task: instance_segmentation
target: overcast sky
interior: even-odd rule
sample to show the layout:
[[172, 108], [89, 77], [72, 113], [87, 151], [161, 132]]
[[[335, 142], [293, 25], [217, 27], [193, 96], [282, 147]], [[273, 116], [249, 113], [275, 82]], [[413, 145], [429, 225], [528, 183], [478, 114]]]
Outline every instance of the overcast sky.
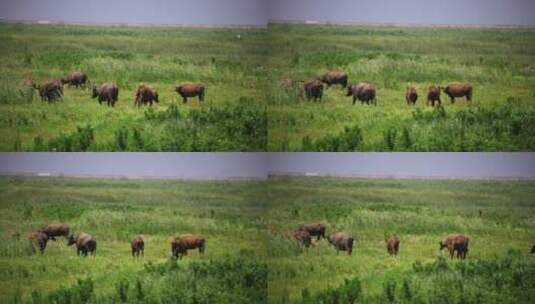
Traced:
[[152, 24], [159, 25], [163, 24], [184, 25], [262, 25], [266, 24], [267, 0], [149, 0], [6, 0], [0, 0], [0, 17], [7, 19], [39, 21], [58, 21], [74, 23], [119, 23]]
[[86, 176], [154, 177], [196, 179], [219, 179], [236, 178], [240, 179], [265, 178], [270, 171], [285, 174], [300, 174], [367, 177], [418, 178], [475, 178], [479, 179], [508, 178], [535, 178], [535, 153], [0, 153], [0, 174], [40, 174]]
[[198, 25], [264, 25], [268, 19], [295, 21], [315, 21], [349, 23], [388, 23], [429, 25], [433, 24], [450, 25], [528, 25], [535, 26], [535, 0], [328, 0], [153, 0], [0, 0], [0, 17], [6, 19], [40, 21], [58, 21], [76, 23], [112, 23]]
[[433, 24], [468, 25], [535, 25], [535, 0], [328, 0], [270, 0], [269, 18], [279, 20], [313, 21], [351, 23], [393, 23], [429, 25]]

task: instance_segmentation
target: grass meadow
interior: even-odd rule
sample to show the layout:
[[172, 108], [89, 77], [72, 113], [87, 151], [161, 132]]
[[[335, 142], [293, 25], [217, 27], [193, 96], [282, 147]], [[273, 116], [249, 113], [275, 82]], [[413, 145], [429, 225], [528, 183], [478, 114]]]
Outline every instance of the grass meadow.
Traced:
[[[266, 151], [267, 122], [263, 90], [264, 69], [261, 65], [267, 53], [265, 29], [231, 29], [58, 25], [45, 25], [0, 23], [0, 150], [5, 151]], [[115, 82], [119, 88], [119, 101], [114, 108], [109, 108], [90, 98], [90, 91], [66, 87], [63, 100], [53, 103], [42, 102], [36, 92], [22, 88], [20, 84], [25, 78], [32, 78], [38, 83], [63, 76], [74, 70], [80, 70], [86, 73], [93, 85], [108, 81]], [[205, 103], [199, 104], [197, 97], [184, 104], [173, 88], [183, 82], [201, 82], [207, 86]], [[140, 82], [150, 84], [159, 92], [160, 102], [151, 108], [134, 108], [135, 91]]]
[[[266, 303], [267, 268], [265, 260], [265, 232], [262, 225], [264, 186], [262, 182], [196, 182], [149, 180], [108, 180], [53, 178], [49, 179], [1, 177], [0, 182], [0, 227], [2, 232], [0, 244], [0, 303]], [[49, 222], [63, 222], [69, 224], [75, 233], [88, 232], [97, 238], [97, 252], [95, 257], [77, 257], [75, 247], [68, 247], [64, 239], [49, 242], [44, 254], [32, 254], [26, 235]], [[198, 233], [207, 237], [204, 257], [194, 250], [178, 262], [171, 259], [171, 241], [177, 234]], [[141, 233], [145, 240], [145, 256], [138, 259], [131, 257], [130, 240]], [[4, 233], [8, 228], [21, 232], [20, 240], [9, 239]]]
[[[271, 24], [269, 28], [271, 84], [268, 114], [268, 151], [533, 151], [535, 147], [535, 30], [527, 28], [470, 28], [386, 27], [288, 24]], [[353, 105], [340, 86], [325, 89], [323, 102], [308, 102], [299, 96], [300, 87], [283, 89], [278, 85], [282, 79], [305, 80], [313, 79], [330, 69], [341, 69], [347, 72], [351, 83], [371, 81], [377, 88], [377, 106]], [[474, 86], [473, 101], [468, 103], [462, 98], [451, 104], [447, 95], [442, 94], [443, 107], [434, 109], [425, 106], [427, 87], [431, 84], [444, 85], [451, 81], [469, 82]], [[408, 106], [405, 101], [405, 87], [410, 83], [417, 86], [419, 97], [415, 107]]]
[[[535, 242], [535, 186], [534, 182], [439, 180], [373, 180], [322, 178], [280, 178], [271, 180], [267, 217], [269, 264], [268, 287], [268, 303], [531, 303], [535, 295], [535, 255], [528, 253]], [[352, 234], [356, 240], [352, 257], [341, 251], [338, 255], [326, 240], [321, 240], [306, 250], [286, 236], [300, 225], [309, 222], [322, 222], [327, 225], [327, 234], [342, 231]], [[469, 251], [466, 261], [451, 260], [446, 252], [439, 252], [439, 241], [451, 233], [463, 233], [470, 237]], [[384, 242], [385, 236], [396, 234], [401, 240], [399, 255], [394, 257], [388, 255]]]

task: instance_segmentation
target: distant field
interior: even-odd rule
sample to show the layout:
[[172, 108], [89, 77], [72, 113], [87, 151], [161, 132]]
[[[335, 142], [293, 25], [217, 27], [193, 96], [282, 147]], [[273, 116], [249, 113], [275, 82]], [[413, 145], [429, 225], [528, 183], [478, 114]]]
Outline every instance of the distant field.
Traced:
[[[433, 181], [413, 180], [366, 180], [323, 178], [276, 178], [270, 182], [270, 200], [267, 218], [269, 237], [269, 276], [268, 285], [269, 303], [351, 303], [350, 299], [356, 299], [355, 303], [531, 303], [535, 295], [535, 255], [528, 253], [535, 242], [535, 184], [531, 182]], [[320, 221], [327, 225], [327, 234], [342, 230], [356, 237], [353, 255], [349, 256], [343, 252], [338, 255], [325, 239], [316, 242], [307, 252], [286, 236], [303, 223]], [[446, 252], [439, 252], [439, 241], [451, 233], [463, 233], [471, 238], [468, 255], [465, 261], [450, 260]], [[394, 234], [398, 235], [401, 241], [399, 256], [393, 258], [387, 254], [383, 238]]]
[[[0, 288], [0, 303], [120, 303], [265, 303], [267, 299], [266, 289], [267, 269], [265, 261], [265, 236], [259, 219], [263, 212], [264, 183], [254, 182], [207, 182], [137, 181], [49, 178], [13, 178], [1, 177], [0, 182]], [[49, 242], [44, 255], [33, 255], [28, 245], [27, 234], [49, 222], [63, 222], [69, 224], [76, 234], [83, 231], [94, 235], [97, 239], [97, 253], [95, 257], [77, 257], [75, 248], [67, 246], [64, 239]], [[195, 249], [178, 262], [170, 259], [170, 243], [173, 237], [184, 233], [198, 233], [207, 237], [205, 257], [201, 257]], [[141, 233], [145, 239], [145, 258], [132, 259], [129, 240]], [[4, 234], [8, 228], [21, 232], [21, 240], [11, 240]]]
[[[535, 29], [425, 28], [281, 24], [271, 24], [269, 28], [271, 82], [268, 116], [269, 133], [268, 151], [533, 151], [535, 147]], [[351, 83], [370, 81], [377, 87], [377, 107], [351, 104], [351, 100], [339, 86], [324, 90], [324, 100], [318, 103], [308, 102], [299, 97], [299, 87], [282, 90], [278, 83], [283, 79], [306, 80], [315, 78], [330, 69], [341, 69], [347, 72]], [[448, 96], [442, 94], [443, 108], [434, 109], [425, 106], [425, 94], [430, 84], [444, 85], [453, 81], [470, 82], [474, 88], [473, 102], [469, 105], [463, 98], [451, 105]], [[415, 107], [408, 107], [405, 101], [405, 88], [409, 82], [418, 87], [419, 98]]]
[[[265, 151], [267, 137], [264, 95], [261, 88], [265, 74], [260, 64], [267, 54], [265, 29], [224, 29], [59, 25], [7, 24], [0, 24], [0, 151]], [[26, 78], [32, 78], [38, 83], [65, 75], [74, 70], [86, 72], [93, 85], [109, 81], [115, 82], [119, 88], [119, 101], [114, 109], [101, 105], [84, 89], [66, 88], [63, 100], [50, 104], [41, 101], [34, 91], [21, 89], [20, 84]], [[196, 97], [185, 106], [174, 91], [174, 86], [185, 82], [202, 82], [208, 87], [204, 104], [200, 105]], [[160, 103], [153, 107], [134, 108], [134, 91], [140, 83], [150, 84], [159, 92]]]

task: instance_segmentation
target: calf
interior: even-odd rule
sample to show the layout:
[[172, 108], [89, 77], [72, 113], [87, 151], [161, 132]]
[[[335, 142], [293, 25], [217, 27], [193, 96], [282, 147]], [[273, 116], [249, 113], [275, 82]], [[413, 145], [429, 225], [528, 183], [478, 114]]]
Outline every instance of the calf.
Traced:
[[347, 251], [350, 256], [352, 254], [354, 239], [353, 237], [346, 233], [339, 232], [331, 235], [328, 238], [329, 243], [334, 246], [337, 251], [337, 253], [340, 251]]
[[311, 244], [311, 238], [310, 234], [306, 231], [302, 230], [296, 230], [293, 235], [294, 239], [298, 241], [300, 243], [306, 248], [309, 248]]
[[434, 86], [436, 85], [432, 85], [430, 86], [429, 86], [427, 94], [427, 105], [432, 104], [430, 105], [435, 106], [435, 101], [438, 101], [438, 104], [441, 105], [440, 93], [440, 87]]
[[400, 241], [398, 237], [397, 236], [393, 236], [395, 237], [392, 237], [387, 240], [385, 240], [387, 251], [390, 255], [396, 255], [398, 254]]
[[405, 94], [407, 105], [415, 105], [418, 98], [417, 90], [415, 86], [411, 85], [410, 85], [406, 87], [406, 96]]
[[198, 249], [200, 254], [204, 254], [206, 237], [200, 235], [186, 234], [187, 235], [182, 235], [175, 238], [171, 243], [172, 257], [180, 259], [185, 255], [187, 255], [187, 251], [193, 249]]
[[30, 241], [33, 252], [35, 252], [37, 247], [42, 255], [43, 254], [47, 244], [49, 238], [46, 234], [41, 231], [35, 231], [37, 232], [33, 232], [27, 237]]
[[95, 237], [89, 234], [85, 233], [82, 233], [76, 237], [72, 235], [69, 237], [68, 241], [68, 245], [70, 246], [74, 244], [76, 245], [77, 253], [78, 257], [81, 254], [86, 257], [89, 253], [90, 254], [94, 256], [96, 252], [97, 244]]
[[468, 252], [469, 238], [461, 234], [452, 234], [447, 237], [446, 240], [439, 242], [441, 250], [447, 247], [450, 253], [450, 257], [453, 259], [455, 251], [457, 251], [457, 258], [465, 259]]
[[144, 255], [144, 241], [142, 237], [141, 236], [137, 236], [137, 237], [133, 239], [131, 243], [132, 255], [134, 257], [139, 257], [140, 254], [140, 252], [143, 257]]
[[176, 87], [175, 86], [175, 90], [183, 99], [183, 103], [187, 103], [187, 98], [191, 97], [195, 97], [198, 96], [200, 102], [204, 101], [205, 92], [206, 88], [205, 85], [198, 83], [193, 83], [189, 84], [183, 84]]
[[153, 103], [154, 102], [159, 103], [158, 96], [158, 94], [156, 90], [149, 86], [145, 84], [142, 84], [138, 86], [135, 97], [135, 103], [139, 108], [143, 105], [150, 104], [151, 107]]
[[309, 100], [313, 98], [315, 102], [318, 98], [321, 101], [323, 95], [323, 91], [324, 87], [322, 82], [318, 80], [310, 80], [312, 81], [305, 82], [303, 87], [307, 100]]

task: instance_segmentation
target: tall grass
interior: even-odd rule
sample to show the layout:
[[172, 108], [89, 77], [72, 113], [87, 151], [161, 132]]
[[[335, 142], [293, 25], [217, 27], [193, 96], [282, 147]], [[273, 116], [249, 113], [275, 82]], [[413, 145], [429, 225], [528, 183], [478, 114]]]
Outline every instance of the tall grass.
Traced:
[[[259, 67], [265, 60], [265, 30], [255, 29], [134, 28], [120, 27], [55, 25], [0, 24], [0, 38], [3, 44], [0, 54], [0, 104], [0, 150], [7, 151], [16, 150], [35, 151], [45, 150], [68, 151], [84, 151], [82, 146], [69, 144], [66, 138], [75, 136], [79, 127], [91, 126], [95, 137], [86, 150], [95, 151], [135, 150], [140, 151], [168, 150], [185, 151], [195, 144], [171, 145], [163, 144], [163, 137], [151, 138], [165, 131], [167, 124], [143, 120], [145, 110], [134, 107], [135, 90], [140, 83], [149, 83], [159, 92], [160, 102], [154, 108], [155, 113], [164, 112], [175, 105], [186, 118], [193, 111], [221, 112], [223, 121], [202, 121], [203, 125], [193, 128], [185, 127], [179, 131], [196, 134], [208, 143], [199, 144], [203, 150], [265, 151], [267, 131], [262, 125], [266, 118], [263, 88], [265, 73]], [[20, 86], [24, 78], [33, 78], [37, 83], [65, 75], [74, 70], [82, 70], [87, 74], [92, 84], [97, 85], [111, 80], [119, 86], [119, 100], [114, 109], [99, 105], [85, 89], [66, 88], [64, 96], [61, 100], [51, 104], [40, 102], [34, 91]], [[208, 86], [205, 105], [193, 99], [187, 104], [176, 104], [179, 99], [173, 87], [184, 82], [201, 82]], [[258, 138], [254, 141], [242, 134], [230, 135], [224, 131], [216, 132], [222, 123], [228, 129], [258, 129], [252, 134]], [[134, 145], [118, 141], [117, 132], [136, 133]], [[238, 110], [250, 113], [259, 121], [242, 121], [242, 116], [234, 116]]]
[[[526, 129], [533, 129], [535, 90], [535, 70], [534, 65], [535, 31], [531, 29], [455, 29], [314, 25], [271, 24], [268, 30], [270, 41], [270, 59], [267, 63], [271, 70], [268, 99], [269, 105], [269, 127], [268, 150], [273, 151], [340, 151], [415, 151], [530, 151], [534, 149], [533, 134], [513, 131], [511, 125], [525, 125]], [[378, 107], [351, 105], [351, 100], [338, 86], [325, 90], [323, 103], [308, 103], [292, 90], [282, 90], [278, 84], [281, 79], [307, 80], [315, 78], [330, 69], [341, 69], [347, 72], [351, 83], [370, 81], [377, 87]], [[442, 94], [443, 106], [449, 117], [441, 122], [414, 120], [415, 111], [428, 114], [436, 111], [425, 105], [426, 89], [431, 84], [443, 85], [453, 81], [470, 82], [474, 88], [474, 98], [470, 104], [461, 99], [452, 105], [446, 95]], [[332, 144], [338, 141], [343, 142], [344, 130], [356, 126], [362, 129], [362, 142], [356, 147]], [[405, 86], [410, 83], [416, 85], [419, 97], [415, 107], [407, 106], [405, 100]], [[461, 122], [451, 118], [475, 112], [481, 119]], [[515, 118], [502, 114], [505, 109], [514, 113]]]

